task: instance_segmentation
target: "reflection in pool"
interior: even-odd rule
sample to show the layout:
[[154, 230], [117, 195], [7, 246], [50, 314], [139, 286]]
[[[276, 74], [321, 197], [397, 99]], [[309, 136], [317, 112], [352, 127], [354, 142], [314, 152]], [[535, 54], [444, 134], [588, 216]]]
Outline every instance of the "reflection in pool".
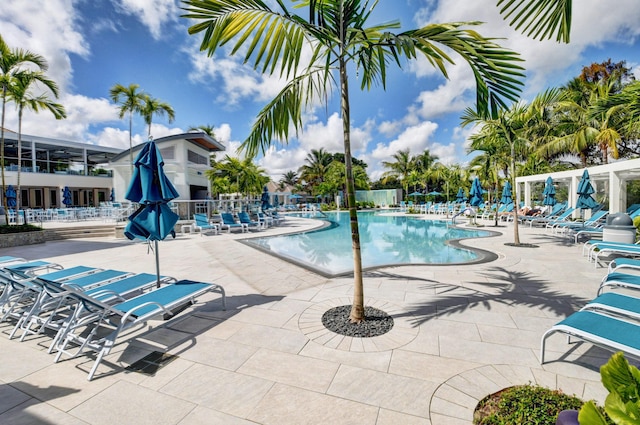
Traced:
[[[490, 232], [479, 230], [455, 228], [443, 221], [426, 220], [405, 216], [382, 215], [375, 212], [358, 212], [363, 268], [371, 268], [389, 265], [420, 264], [449, 264], [473, 262], [479, 260], [479, 255], [471, 250], [446, 245], [444, 241], [489, 236]], [[246, 239], [246, 243], [325, 275], [335, 275], [353, 272], [353, 261], [348, 212], [327, 212], [321, 219], [329, 221], [332, 225], [322, 229], [296, 234]]]

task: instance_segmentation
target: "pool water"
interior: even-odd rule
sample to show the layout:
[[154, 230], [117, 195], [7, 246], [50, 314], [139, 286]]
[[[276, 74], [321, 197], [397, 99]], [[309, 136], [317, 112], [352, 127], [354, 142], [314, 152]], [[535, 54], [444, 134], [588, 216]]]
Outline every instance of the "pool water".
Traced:
[[[471, 250], [446, 245], [444, 241], [488, 236], [492, 233], [481, 230], [456, 228], [442, 220], [427, 220], [406, 216], [385, 215], [375, 212], [358, 212], [363, 269], [392, 265], [423, 264], [454, 264], [478, 261], [479, 254]], [[296, 234], [246, 239], [245, 242], [280, 257], [311, 269], [321, 274], [331, 276], [353, 272], [353, 260], [348, 212], [328, 212], [312, 216], [328, 221], [331, 225], [322, 229]]]

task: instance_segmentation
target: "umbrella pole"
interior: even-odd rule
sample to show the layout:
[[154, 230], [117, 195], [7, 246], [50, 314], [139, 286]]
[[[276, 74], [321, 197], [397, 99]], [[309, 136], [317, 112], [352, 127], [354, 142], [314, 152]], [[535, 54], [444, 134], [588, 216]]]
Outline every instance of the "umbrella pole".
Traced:
[[158, 241], [156, 240], [154, 241], [155, 245], [155, 256], [156, 266], [157, 284], [157, 288], [160, 288], [160, 277], [159, 260], [158, 245]]

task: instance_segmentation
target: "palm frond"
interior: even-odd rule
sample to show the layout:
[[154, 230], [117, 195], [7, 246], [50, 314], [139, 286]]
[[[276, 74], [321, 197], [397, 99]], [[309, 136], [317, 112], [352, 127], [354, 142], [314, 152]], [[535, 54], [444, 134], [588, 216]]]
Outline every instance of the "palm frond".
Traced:
[[556, 41], [560, 42], [569, 43], [570, 39], [571, 20], [572, 12], [572, 0], [497, 0], [497, 6], [502, 6], [500, 12], [508, 23], [516, 29], [522, 31], [522, 33], [539, 40], [550, 39], [555, 35]]
[[292, 79], [278, 94], [275, 98], [260, 111], [248, 137], [241, 145], [239, 149], [250, 156], [254, 156], [260, 151], [265, 152], [273, 139], [288, 140], [291, 126], [297, 131], [302, 127], [302, 113], [305, 107], [311, 103], [316, 97], [325, 98], [329, 86], [325, 83], [329, 79], [334, 84], [333, 76], [324, 68], [316, 68]]

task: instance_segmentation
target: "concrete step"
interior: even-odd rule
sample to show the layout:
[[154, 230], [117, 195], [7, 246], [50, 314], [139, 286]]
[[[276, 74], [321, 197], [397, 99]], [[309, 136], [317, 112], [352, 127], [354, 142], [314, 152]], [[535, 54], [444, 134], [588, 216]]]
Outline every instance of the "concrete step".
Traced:
[[103, 226], [79, 226], [75, 227], [53, 228], [45, 230], [46, 234], [46, 240], [58, 240], [67, 239], [84, 238], [107, 237], [116, 237], [115, 225]]

